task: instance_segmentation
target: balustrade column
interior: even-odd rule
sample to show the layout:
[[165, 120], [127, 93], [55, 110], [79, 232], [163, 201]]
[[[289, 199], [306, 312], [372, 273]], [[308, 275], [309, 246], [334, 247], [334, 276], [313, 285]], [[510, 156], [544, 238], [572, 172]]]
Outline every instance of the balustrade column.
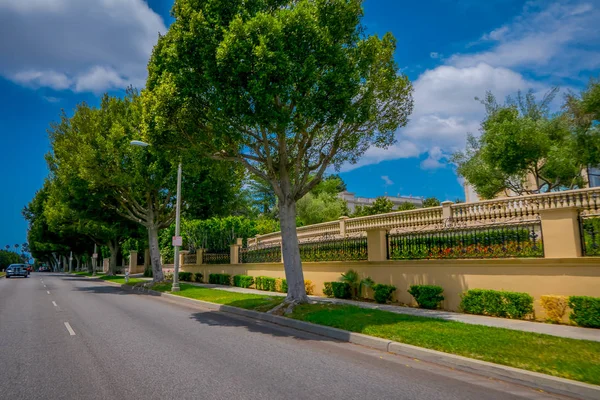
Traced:
[[242, 246], [243, 240], [240, 238], [238, 238], [235, 244], [230, 245], [230, 264], [239, 264], [239, 250]]

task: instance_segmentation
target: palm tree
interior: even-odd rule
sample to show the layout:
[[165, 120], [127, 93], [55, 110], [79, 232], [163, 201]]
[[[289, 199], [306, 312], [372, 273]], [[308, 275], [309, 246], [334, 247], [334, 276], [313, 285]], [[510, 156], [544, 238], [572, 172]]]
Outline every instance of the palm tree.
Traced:
[[19, 249], [19, 244], [15, 244], [14, 246], [15, 248], [15, 252], [17, 252], [18, 247]]

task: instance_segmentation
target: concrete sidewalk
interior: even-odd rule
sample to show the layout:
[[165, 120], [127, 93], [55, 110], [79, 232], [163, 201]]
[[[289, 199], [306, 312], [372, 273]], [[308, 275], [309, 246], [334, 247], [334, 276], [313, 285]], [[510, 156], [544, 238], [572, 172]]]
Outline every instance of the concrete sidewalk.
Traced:
[[[544, 334], [560, 337], [600, 342], [600, 330], [596, 329], [571, 326], [550, 324], [538, 322], [500, 318], [467, 314], [437, 310], [430, 310], [392, 305], [386, 305], [342, 299], [326, 298], [318, 296], [308, 296], [312, 300], [318, 302], [345, 305], [351, 305], [368, 309], [376, 309], [395, 313], [460, 322], [476, 325], [481, 325], [514, 330]], [[233, 292], [254, 294], [276, 296], [286, 296], [284, 293], [261, 291], [260, 290], [210, 284], [183, 282], [191, 285]]]

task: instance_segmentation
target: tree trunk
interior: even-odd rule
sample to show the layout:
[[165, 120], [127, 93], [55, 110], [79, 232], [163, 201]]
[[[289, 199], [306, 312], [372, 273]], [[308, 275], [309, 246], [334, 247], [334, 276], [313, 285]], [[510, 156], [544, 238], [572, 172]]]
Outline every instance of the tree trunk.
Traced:
[[76, 271], [81, 271], [81, 256], [77, 255], [75, 255], [76, 265]]
[[119, 245], [117, 240], [112, 240], [108, 242], [108, 246], [110, 251], [110, 255], [109, 268], [108, 275], [116, 275], [117, 263], [117, 254], [119, 250]]
[[280, 202], [280, 208], [279, 212], [282, 240], [282, 248], [285, 274], [288, 287], [286, 302], [305, 303], [309, 301], [305, 290], [304, 279], [301, 260], [299, 250], [299, 246], [296, 228], [296, 203], [292, 199], [285, 202]]
[[164, 277], [160, 257], [160, 252], [158, 240], [158, 229], [156, 226], [148, 227], [150, 257], [151, 261], [153, 276], [153, 282], [160, 282], [164, 280]]

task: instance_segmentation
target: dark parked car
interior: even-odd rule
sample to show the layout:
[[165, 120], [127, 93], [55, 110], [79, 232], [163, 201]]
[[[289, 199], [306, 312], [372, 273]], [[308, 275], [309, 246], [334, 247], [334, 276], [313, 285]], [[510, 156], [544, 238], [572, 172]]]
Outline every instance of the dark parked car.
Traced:
[[23, 264], [12, 264], [7, 267], [6, 272], [6, 278], [10, 278], [16, 276], [21, 276], [25, 278], [27, 278], [29, 274], [29, 272], [27, 269], [27, 265]]

